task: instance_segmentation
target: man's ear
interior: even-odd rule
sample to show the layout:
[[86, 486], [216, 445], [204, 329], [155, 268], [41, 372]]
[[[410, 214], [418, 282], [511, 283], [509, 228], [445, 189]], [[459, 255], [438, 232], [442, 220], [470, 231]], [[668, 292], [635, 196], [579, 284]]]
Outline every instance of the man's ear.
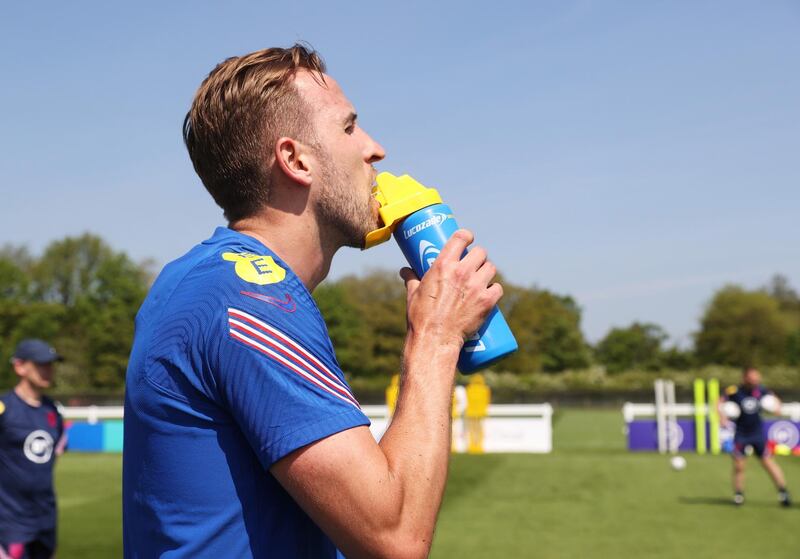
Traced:
[[303, 186], [309, 187], [312, 182], [312, 157], [309, 147], [292, 138], [286, 137], [280, 137], [275, 144], [275, 155], [276, 161], [280, 168], [288, 179]]
[[25, 371], [24, 369], [25, 361], [17, 358], [12, 358], [11, 362], [13, 368], [15, 372], [18, 376], [23, 376]]

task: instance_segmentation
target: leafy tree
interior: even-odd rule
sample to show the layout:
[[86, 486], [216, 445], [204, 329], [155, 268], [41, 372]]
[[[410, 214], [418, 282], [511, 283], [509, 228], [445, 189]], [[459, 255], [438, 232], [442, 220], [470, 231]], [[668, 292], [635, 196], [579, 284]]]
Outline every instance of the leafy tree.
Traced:
[[75, 305], [79, 298], [92, 294], [98, 287], [98, 273], [104, 262], [113, 256], [113, 251], [97, 236], [87, 233], [79, 237], [70, 237], [51, 243], [33, 267], [34, 290], [38, 299], [70, 306]]
[[[405, 307], [406, 297], [405, 287], [395, 273], [378, 271], [363, 277], [347, 277], [335, 282], [325, 282], [315, 291], [314, 296], [326, 321], [340, 364], [345, 371], [357, 375], [386, 375], [398, 372], [406, 333]], [[580, 310], [573, 299], [543, 290], [520, 288], [504, 282], [506, 295], [500, 304], [520, 345], [520, 351], [497, 366], [513, 372], [559, 371], [571, 368], [583, 368], [589, 364], [589, 352], [580, 329]]]
[[794, 366], [800, 365], [800, 330], [795, 330], [787, 336], [787, 364]]
[[341, 280], [341, 286], [351, 294], [351, 300], [356, 308], [366, 328], [367, 335], [361, 339], [368, 349], [368, 363], [363, 374], [391, 375], [399, 371], [407, 327], [406, 320], [406, 291], [403, 283], [395, 272], [375, 271], [363, 277], [348, 277]]
[[507, 301], [501, 305], [507, 321], [519, 344], [519, 351], [496, 366], [511, 372], [520, 373], [541, 371], [554, 372], [572, 368], [583, 368], [589, 364], [589, 352], [580, 328], [580, 309], [571, 297], [558, 295], [545, 290], [527, 289], [504, 284]]
[[680, 349], [679, 347], [674, 346], [665, 350], [661, 353], [659, 361], [666, 369], [683, 370], [688, 370], [695, 366], [695, 359], [693, 351]]
[[[16, 343], [22, 338], [37, 337], [49, 340], [67, 358], [67, 362], [59, 366], [57, 383], [72, 390], [91, 390], [98, 389], [121, 390], [133, 336], [134, 317], [146, 293], [149, 277], [147, 269], [132, 262], [125, 254], [114, 252], [101, 238], [87, 233], [79, 237], [70, 237], [51, 243], [39, 258], [33, 258], [22, 248], [4, 247], [0, 252], [0, 334], [0, 350], [5, 358], [11, 354]], [[0, 377], [0, 386], [6, 387], [17, 381], [8, 367]]]
[[29, 279], [24, 270], [11, 259], [0, 256], [0, 301], [5, 302], [21, 302], [27, 300], [29, 291]]
[[777, 301], [781, 311], [790, 312], [800, 312], [800, 296], [794, 288], [790, 284], [788, 278], [780, 274], [776, 274], [770, 281], [766, 288], [767, 293]]
[[667, 337], [662, 328], [655, 324], [634, 322], [631, 326], [624, 328], [614, 328], [597, 344], [596, 353], [598, 361], [604, 365], [609, 373], [615, 373], [636, 368], [642, 368], [650, 370], [657, 370], [661, 368], [662, 346]]
[[370, 350], [369, 331], [366, 324], [362, 318], [360, 309], [353, 300], [353, 295], [341, 283], [324, 282], [314, 291], [313, 296], [326, 323], [328, 330], [339, 364], [343, 371], [358, 376], [369, 374]]
[[790, 284], [788, 278], [782, 275], [776, 274], [765, 289], [777, 302], [788, 330], [786, 348], [786, 363], [792, 365], [800, 365], [800, 295]]
[[786, 355], [788, 327], [777, 300], [766, 291], [748, 291], [740, 287], [731, 285], [723, 288], [716, 293], [706, 309], [701, 321], [701, 328], [696, 337], [696, 356], [701, 363], [713, 363], [725, 365], [741, 366], [747, 363], [766, 365], [784, 362]]
[[504, 284], [504, 298], [509, 299], [505, 303], [503, 311], [510, 328], [516, 339], [519, 347], [516, 352], [497, 365], [510, 372], [521, 373], [537, 372], [542, 369], [540, 330], [540, 316], [538, 312], [536, 299], [532, 291], [514, 287], [509, 284]]
[[93, 272], [92, 290], [78, 295], [74, 307], [76, 323], [80, 325], [85, 337], [90, 384], [95, 388], [108, 389], [120, 388], [124, 383], [124, 377], [133, 340], [135, 315], [145, 296], [147, 288], [146, 271], [132, 263], [125, 254], [108, 252]]
[[403, 283], [395, 273], [375, 271], [363, 277], [348, 276], [336, 282], [325, 282], [315, 290], [314, 296], [327, 325], [340, 365], [345, 372], [360, 376], [389, 375], [399, 371], [406, 330], [405, 308], [406, 292]]

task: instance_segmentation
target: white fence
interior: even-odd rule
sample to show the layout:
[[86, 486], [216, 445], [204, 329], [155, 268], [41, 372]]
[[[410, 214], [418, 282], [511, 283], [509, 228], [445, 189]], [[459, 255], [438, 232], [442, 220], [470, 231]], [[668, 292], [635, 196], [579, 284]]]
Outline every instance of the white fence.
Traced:
[[[639, 417], [655, 417], [657, 410], [656, 405], [652, 403], [634, 403], [626, 402], [623, 406], [622, 412], [626, 423], [629, 423]], [[695, 416], [695, 405], [690, 403], [677, 403], [670, 406], [665, 406], [668, 414], [676, 416]], [[781, 406], [780, 414], [777, 416], [789, 418], [793, 421], [800, 421], [800, 402], [783, 402]], [[707, 416], [708, 406], [703, 406]]]
[[[483, 447], [485, 452], [513, 452], [548, 453], [552, 451], [552, 418], [553, 410], [549, 403], [543, 404], [490, 405], [488, 417], [483, 420], [484, 438]], [[102, 420], [123, 418], [124, 410], [123, 406], [87, 406], [83, 407], [62, 407], [61, 412], [65, 419], [78, 420], [85, 420], [89, 423], [94, 424]], [[384, 405], [366, 405], [361, 408], [371, 421], [370, 431], [379, 440], [389, 425], [388, 407]], [[466, 429], [459, 430], [466, 436]]]
[[61, 406], [59, 410], [65, 419], [74, 420], [87, 420], [88, 423], [95, 424], [100, 420], [107, 419], [122, 419], [124, 412], [124, 406], [94, 406], [76, 407], [78, 406], [67, 407]]
[[[488, 415], [483, 421], [483, 452], [492, 453], [514, 452], [527, 453], [548, 453], [552, 451], [552, 422], [553, 408], [549, 403], [542, 404], [497, 404], [489, 406]], [[389, 426], [388, 406], [377, 406], [363, 406], [362, 409], [371, 421], [370, 430], [378, 441]], [[467, 436], [467, 430], [457, 422], [461, 419], [456, 419], [454, 427], [455, 439], [454, 446], [459, 449], [466, 448], [466, 443], [457, 439]]]

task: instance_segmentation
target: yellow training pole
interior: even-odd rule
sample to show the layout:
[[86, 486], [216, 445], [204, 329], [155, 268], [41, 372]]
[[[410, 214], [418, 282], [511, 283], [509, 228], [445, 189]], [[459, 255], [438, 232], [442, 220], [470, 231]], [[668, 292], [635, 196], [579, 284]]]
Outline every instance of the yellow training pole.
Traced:
[[719, 434], [720, 422], [718, 409], [719, 395], [719, 381], [716, 379], [710, 379], [708, 382], [708, 406], [709, 428], [710, 450], [712, 454], [717, 455], [721, 453], [721, 447]]
[[706, 453], [706, 417], [705, 394], [705, 383], [703, 379], [697, 378], [694, 382], [695, 429], [696, 443], [696, 450], [697, 454], [701, 455]]

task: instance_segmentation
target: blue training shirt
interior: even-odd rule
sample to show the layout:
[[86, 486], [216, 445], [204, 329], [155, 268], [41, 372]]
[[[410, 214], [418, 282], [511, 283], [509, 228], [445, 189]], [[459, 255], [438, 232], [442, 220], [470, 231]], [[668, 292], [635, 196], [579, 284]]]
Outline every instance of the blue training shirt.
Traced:
[[63, 420], [54, 402], [43, 396], [39, 406], [33, 406], [24, 401], [12, 390], [0, 396], [0, 541], [29, 541], [42, 531], [54, 531], [56, 526], [56, 504], [53, 486], [53, 469], [58, 452], [65, 444]]
[[339, 557], [333, 543], [310, 519], [269, 472], [272, 464], [292, 451], [343, 430], [368, 423], [340, 370], [323, 320], [310, 293], [284, 262], [255, 238], [219, 227], [212, 237], [163, 269], [136, 317], [135, 338], [127, 372], [124, 426], [123, 490], [124, 549], [126, 558], [275, 557]]
[[736, 387], [728, 388], [727, 399], [734, 402], [739, 405], [741, 412], [739, 416], [735, 419], [736, 431], [736, 435], [738, 438], [750, 436], [751, 437], [763, 437], [763, 421], [761, 417], [761, 413], [762, 409], [760, 399], [767, 394], [772, 394], [772, 391], [762, 385], [750, 388], [743, 384]]

